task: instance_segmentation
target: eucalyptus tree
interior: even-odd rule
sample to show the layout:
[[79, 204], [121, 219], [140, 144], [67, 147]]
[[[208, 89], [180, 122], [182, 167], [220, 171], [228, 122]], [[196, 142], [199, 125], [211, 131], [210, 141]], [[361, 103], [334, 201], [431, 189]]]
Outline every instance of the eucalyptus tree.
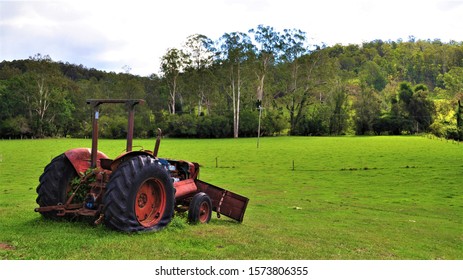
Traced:
[[172, 48], [167, 50], [166, 54], [161, 58], [161, 70], [169, 88], [170, 102], [169, 106], [169, 110], [172, 115], [176, 113], [175, 109], [178, 83], [179, 76], [184, 70], [187, 63], [187, 55], [181, 50], [176, 48]]
[[306, 55], [305, 55], [298, 59], [301, 66], [301, 83], [293, 94], [287, 96], [285, 101], [286, 107], [289, 113], [291, 134], [298, 134], [299, 123], [306, 117], [308, 107], [312, 104], [319, 107], [315, 112], [322, 115], [313, 116], [314, 118], [322, 120], [327, 123], [326, 110], [324, 110], [325, 103], [329, 92], [329, 82], [335, 78], [338, 74], [337, 72], [339, 68], [336, 59], [330, 57], [329, 52], [325, 49], [319, 48]]
[[227, 73], [228, 81], [225, 87], [228, 95], [232, 99], [233, 117], [233, 134], [235, 138], [239, 137], [240, 109], [243, 84], [245, 80], [242, 73], [245, 68], [247, 63], [252, 60], [255, 55], [255, 47], [252, 43], [251, 38], [245, 33], [235, 32], [225, 34], [219, 39], [220, 51], [220, 62]]
[[250, 29], [248, 33], [254, 34], [254, 39], [257, 44], [257, 64], [255, 72], [257, 77], [256, 98], [258, 102], [262, 103], [264, 98], [265, 90], [265, 81], [270, 69], [278, 58], [279, 54], [279, 49], [282, 44], [281, 39], [281, 35], [279, 32], [275, 31], [273, 27], [268, 26], [258, 25], [256, 29]]
[[188, 58], [185, 69], [186, 78], [184, 82], [186, 83], [190, 91], [195, 93], [193, 99], [197, 101], [198, 107], [197, 112], [199, 116], [203, 110], [202, 108], [205, 104], [210, 114], [211, 108], [211, 101], [213, 92], [214, 82], [213, 84], [214, 76], [211, 67], [213, 66], [216, 50], [213, 41], [205, 35], [199, 34], [195, 34], [187, 37], [187, 40], [184, 46], [184, 52]]
[[34, 56], [29, 58], [28, 68], [30, 77], [35, 81], [35, 90], [29, 93], [24, 95], [25, 104], [27, 104], [29, 108], [29, 117], [31, 120], [35, 118], [37, 120], [35, 126], [36, 124], [37, 133], [39, 137], [43, 137], [43, 126], [45, 117], [52, 100], [51, 97], [51, 77], [57, 74], [58, 70], [56, 67], [52, 67], [51, 58], [47, 55], [42, 57], [39, 53]]
[[330, 81], [330, 89], [326, 101], [326, 105], [329, 109], [329, 133], [332, 135], [339, 135], [346, 131], [347, 126], [348, 114], [348, 98], [346, 86], [339, 78], [337, 78]]
[[439, 80], [441, 80], [443, 85], [449, 96], [455, 96], [459, 93], [463, 93], [463, 67], [454, 67], [446, 73], [444, 74], [439, 75]]
[[72, 112], [74, 108], [68, 97], [71, 91], [75, 91], [72, 83], [68, 78], [64, 77], [57, 64], [47, 55], [37, 54], [29, 59], [26, 64], [27, 71], [23, 76], [27, 88], [23, 93], [24, 106], [27, 108], [29, 120], [36, 136], [41, 137], [53, 135], [66, 128], [72, 120]]
[[306, 33], [298, 29], [284, 29], [282, 34], [279, 39], [278, 52], [279, 56], [278, 59], [279, 63], [278, 68], [280, 78], [278, 81], [278, 91], [282, 93], [283, 97], [282, 99], [289, 112], [291, 127], [293, 130], [302, 116], [308, 102], [309, 89], [307, 85], [303, 71], [301, 71], [302, 63], [301, 57], [308, 53]]
[[380, 117], [381, 113], [381, 102], [380, 98], [378, 94], [373, 88], [363, 84], [360, 88], [359, 92], [354, 96], [353, 104], [353, 108], [355, 112], [354, 118], [356, 134], [361, 135], [374, 131], [374, 126]]

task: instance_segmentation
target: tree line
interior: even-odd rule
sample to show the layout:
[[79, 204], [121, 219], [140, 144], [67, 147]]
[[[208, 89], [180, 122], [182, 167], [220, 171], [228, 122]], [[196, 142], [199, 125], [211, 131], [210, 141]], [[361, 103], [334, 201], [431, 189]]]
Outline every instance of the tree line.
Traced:
[[[200, 34], [188, 36], [183, 46], [169, 48], [161, 58], [160, 73], [145, 77], [129, 74], [130, 67], [125, 67], [126, 73], [107, 72], [65, 62], [55, 62], [47, 55], [36, 54], [24, 60], [4, 61], [0, 63], [0, 138], [87, 137], [91, 135], [91, 110], [86, 103], [87, 98], [138, 98], [147, 100], [146, 105], [136, 107], [135, 137], [153, 137], [158, 126], [170, 137], [197, 137], [201, 138], [257, 136], [259, 123], [261, 136], [282, 135], [395, 135], [428, 132], [444, 138], [463, 139], [462, 105], [460, 101], [463, 95], [463, 43], [452, 41], [445, 43], [438, 40], [417, 40], [413, 37], [391, 41], [376, 40], [360, 44], [326, 46], [309, 45], [306, 33], [297, 29], [276, 30], [272, 27], [260, 25], [248, 31], [227, 33], [214, 40]], [[124, 106], [102, 106], [100, 122], [100, 136], [110, 138], [124, 138], [126, 131], [127, 119]]]

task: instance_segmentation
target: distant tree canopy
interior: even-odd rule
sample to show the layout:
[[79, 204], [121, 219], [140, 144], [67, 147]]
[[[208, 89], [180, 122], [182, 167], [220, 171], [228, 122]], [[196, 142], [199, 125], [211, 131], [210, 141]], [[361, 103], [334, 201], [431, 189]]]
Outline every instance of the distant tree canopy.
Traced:
[[[143, 98], [148, 104], [137, 107], [135, 137], [152, 137], [158, 126], [171, 137], [256, 137], [261, 109], [261, 135], [341, 135], [345, 134], [370, 135], [409, 134], [426, 132], [449, 138], [462, 139], [463, 128], [461, 100], [463, 96], [463, 43], [453, 41], [446, 43], [436, 40], [383, 41], [376, 40], [358, 45], [310, 46], [305, 32], [295, 29], [286, 29], [280, 32], [269, 26], [260, 25], [246, 32], [225, 33], [215, 41], [199, 33], [189, 36], [181, 48], [171, 48], [161, 57], [160, 74], [143, 77], [129, 74], [130, 66], [125, 66], [125, 73], [106, 72], [84, 66], [52, 61], [51, 56], [38, 54], [23, 60], [5, 61], [0, 63], [0, 138], [86, 137], [91, 136], [90, 109], [85, 100], [91, 98]], [[100, 136], [110, 138], [123, 138], [126, 132], [126, 115], [124, 106], [103, 106], [101, 113]]]

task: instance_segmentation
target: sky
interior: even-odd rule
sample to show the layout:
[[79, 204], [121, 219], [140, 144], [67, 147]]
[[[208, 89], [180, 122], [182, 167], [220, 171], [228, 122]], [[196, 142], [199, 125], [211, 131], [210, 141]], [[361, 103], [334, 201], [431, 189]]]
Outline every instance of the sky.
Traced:
[[463, 0], [219, 0], [105, 1], [100, 0], [14, 1], [0, 0], [0, 61], [26, 59], [38, 53], [50, 56], [53, 61], [67, 62], [105, 71], [122, 72], [129, 71], [133, 75], [148, 76], [154, 73], [159, 74], [160, 59], [169, 48], [181, 48], [187, 37], [194, 34], [202, 34], [215, 41], [224, 34], [237, 31], [246, 32], [260, 24], [273, 27], [277, 31], [296, 28], [306, 32], [309, 45], [359, 44], [377, 39], [396, 41], [400, 39], [407, 41], [410, 36], [421, 39], [463, 42]]

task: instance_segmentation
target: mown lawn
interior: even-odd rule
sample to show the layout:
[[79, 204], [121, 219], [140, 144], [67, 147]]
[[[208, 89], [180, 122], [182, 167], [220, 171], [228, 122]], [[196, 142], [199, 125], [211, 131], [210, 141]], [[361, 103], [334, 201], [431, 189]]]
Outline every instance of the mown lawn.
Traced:
[[[463, 144], [424, 137], [280, 137], [260, 139], [260, 147], [256, 149], [256, 139], [229, 139], [197, 140], [163, 139], [159, 156], [201, 162], [201, 179], [251, 198], [242, 225], [226, 218], [217, 219], [215, 215], [209, 225], [188, 226], [185, 216], [177, 216], [166, 229], [155, 233], [129, 234], [112, 231], [102, 225], [95, 227], [85, 222], [59, 222], [43, 220], [34, 210], [38, 180], [44, 167], [52, 158], [70, 148], [91, 146], [91, 139], [0, 140], [0, 259], [110, 259], [147, 259], [151, 260], [188, 259], [255, 259], [259, 260], [276, 259], [300, 260], [397, 259], [463, 259]], [[101, 140], [100, 149], [111, 157], [117, 156], [125, 147], [125, 140]], [[134, 149], [152, 149], [155, 140], [134, 140]]]

